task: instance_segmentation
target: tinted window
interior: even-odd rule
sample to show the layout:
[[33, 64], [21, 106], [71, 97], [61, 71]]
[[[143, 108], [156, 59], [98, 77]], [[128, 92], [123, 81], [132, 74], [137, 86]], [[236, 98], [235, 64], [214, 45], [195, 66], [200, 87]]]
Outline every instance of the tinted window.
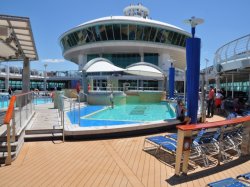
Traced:
[[150, 35], [150, 41], [153, 42], [155, 41], [155, 36], [157, 31], [156, 28], [154, 28], [152, 27]]
[[99, 28], [99, 30], [101, 37], [102, 40], [107, 40], [107, 36], [105, 26], [104, 25], [100, 25]]
[[144, 31], [143, 40], [145, 41], [149, 41], [150, 37], [151, 29], [151, 27], [144, 27]]
[[121, 33], [120, 24], [114, 24], [113, 27], [115, 40], [121, 40]]
[[106, 25], [106, 31], [108, 39], [109, 40], [114, 40], [113, 29], [112, 25]]
[[121, 25], [121, 32], [122, 40], [128, 40], [128, 25]]
[[156, 37], [155, 42], [160, 42], [162, 35], [163, 29], [159, 29], [156, 35]]
[[89, 42], [94, 42], [95, 41], [94, 36], [92, 32], [92, 29], [91, 28], [87, 28], [86, 30], [88, 35]]
[[101, 39], [99, 28], [98, 26], [94, 26], [96, 27], [92, 27], [93, 35], [94, 33], [95, 39], [96, 41], [100, 41]]
[[143, 40], [144, 31], [144, 27], [139, 25], [137, 27], [136, 36], [136, 40]]
[[129, 25], [129, 40], [135, 40], [135, 35], [136, 37], [135, 33], [136, 35], [136, 25]]

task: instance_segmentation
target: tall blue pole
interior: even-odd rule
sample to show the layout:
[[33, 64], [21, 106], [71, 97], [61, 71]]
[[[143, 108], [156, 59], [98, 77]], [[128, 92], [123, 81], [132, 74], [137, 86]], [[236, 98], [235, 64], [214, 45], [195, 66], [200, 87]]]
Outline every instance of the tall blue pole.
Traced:
[[[199, 95], [199, 85], [200, 65], [200, 51], [201, 39], [199, 38], [194, 38], [194, 37], [186, 40], [186, 50], [187, 70], [187, 114], [191, 119], [191, 123], [197, 123], [198, 101]], [[194, 32], [192, 29], [192, 34], [194, 34]]]
[[174, 98], [175, 83], [175, 68], [174, 68], [172, 63], [171, 62], [171, 67], [169, 69], [169, 98]]

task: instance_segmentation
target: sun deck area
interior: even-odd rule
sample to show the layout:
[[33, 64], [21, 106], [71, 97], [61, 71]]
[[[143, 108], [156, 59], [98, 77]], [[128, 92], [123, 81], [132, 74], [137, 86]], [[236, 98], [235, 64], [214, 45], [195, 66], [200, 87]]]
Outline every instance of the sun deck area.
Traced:
[[175, 170], [173, 165], [175, 161], [175, 157], [171, 155], [164, 153], [158, 158], [147, 152], [142, 150], [145, 136], [139, 136], [135, 137], [111, 139], [105, 140], [77, 141], [68, 141], [64, 143], [60, 141], [30, 142], [25, 142], [18, 157], [10, 166], [0, 167], [0, 186], [137, 186], [157, 186], [204, 186], [209, 183], [229, 177], [235, 178], [237, 175], [249, 172], [250, 162], [249, 157], [242, 157], [219, 166], [208, 168], [197, 166], [189, 168], [188, 176], [182, 176], [180, 177], [174, 176]]

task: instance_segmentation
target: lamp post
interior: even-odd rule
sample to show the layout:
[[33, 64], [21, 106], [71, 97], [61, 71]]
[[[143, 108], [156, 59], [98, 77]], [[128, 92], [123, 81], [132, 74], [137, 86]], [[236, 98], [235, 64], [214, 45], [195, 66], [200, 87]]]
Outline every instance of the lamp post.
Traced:
[[44, 72], [44, 90], [46, 93], [47, 88], [46, 90], [47, 79], [46, 81], [47, 77], [47, 73], [46, 69], [48, 65], [49, 64], [44, 64], [45, 71]]

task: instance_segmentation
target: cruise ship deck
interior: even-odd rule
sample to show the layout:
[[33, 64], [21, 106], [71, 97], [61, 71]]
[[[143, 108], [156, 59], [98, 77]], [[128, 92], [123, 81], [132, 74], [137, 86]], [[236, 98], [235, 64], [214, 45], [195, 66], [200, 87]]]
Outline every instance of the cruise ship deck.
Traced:
[[[187, 176], [178, 177], [174, 175], [175, 171], [174, 165], [175, 161], [175, 156], [168, 154], [164, 152], [158, 159], [149, 152], [143, 151], [143, 147], [145, 136], [133, 136], [135, 137], [82, 141], [68, 141], [63, 143], [61, 140], [49, 141], [25, 142], [16, 160], [9, 166], [1, 167], [0, 172], [0, 186], [137, 186], [182, 186], [204, 186], [209, 183], [215, 181], [229, 177], [235, 177], [239, 174], [249, 172], [250, 161], [248, 157], [242, 157], [216, 167], [212, 166], [207, 168], [202, 166], [190, 166]], [[44, 113], [50, 114], [55, 113], [57, 109], [53, 109], [52, 104], [41, 105], [36, 107], [36, 118], [33, 122], [32, 129], [39, 128], [37, 122]], [[209, 122], [223, 120], [219, 115], [208, 119]], [[54, 115], [48, 115], [46, 120], [51, 120], [57, 123]], [[166, 133], [171, 133], [176, 130], [171, 130]], [[157, 134], [151, 134], [147, 136], [152, 136]]]

